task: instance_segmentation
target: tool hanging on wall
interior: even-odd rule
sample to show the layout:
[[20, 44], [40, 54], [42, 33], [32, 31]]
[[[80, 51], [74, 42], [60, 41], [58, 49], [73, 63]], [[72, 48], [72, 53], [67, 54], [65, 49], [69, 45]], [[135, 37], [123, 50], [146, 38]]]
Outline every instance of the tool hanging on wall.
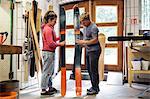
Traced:
[[[1, 45], [6, 41], [8, 34], [8, 32], [0, 32], [0, 45]], [[2, 53], [1, 55], [1, 59], [4, 59], [4, 55]]]
[[29, 66], [28, 60], [29, 62], [29, 57], [28, 59], [29, 53], [28, 54], [29, 50], [29, 40], [30, 42], [29, 37], [29, 12], [27, 9], [25, 12], [25, 16], [24, 14], [23, 17], [25, 21], [25, 40], [23, 46], [23, 59], [24, 69], [25, 67], [24, 72], [25, 70], [24, 76], [24, 80], [27, 81], [28, 81], [29, 72], [29, 68], [28, 64]]
[[[13, 43], [13, 14], [14, 16], [13, 12], [14, 8], [14, 4], [13, 0], [10, 0], [10, 22], [11, 20], [10, 28], [10, 32], [11, 40], [10, 38], [11, 42], [11, 46]], [[12, 70], [12, 63], [13, 65], [12, 61], [13, 63], [12, 53], [10, 56], [10, 66], [9, 79], [12, 80], [14, 75], [14, 72]], [[18, 62], [19, 64], [19, 59]]]

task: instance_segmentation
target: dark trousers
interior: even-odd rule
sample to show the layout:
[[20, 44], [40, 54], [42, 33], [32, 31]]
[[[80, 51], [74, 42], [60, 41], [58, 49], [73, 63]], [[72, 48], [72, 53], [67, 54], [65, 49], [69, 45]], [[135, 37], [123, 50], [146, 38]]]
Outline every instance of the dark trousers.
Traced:
[[98, 66], [98, 62], [101, 51], [100, 50], [96, 51], [86, 52], [86, 64], [88, 71], [88, 72], [90, 76], [92, 87], [93, 89], [98, 90], [99, 90], [99, 79]]

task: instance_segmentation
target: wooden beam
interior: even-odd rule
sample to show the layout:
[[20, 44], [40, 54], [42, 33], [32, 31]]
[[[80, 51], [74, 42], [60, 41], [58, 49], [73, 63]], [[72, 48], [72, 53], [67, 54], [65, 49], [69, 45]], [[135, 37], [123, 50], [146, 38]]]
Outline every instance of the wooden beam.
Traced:
[[0, 54], [22, 54], [22, 47], [20, 46], [6, 45], [0, 45]]

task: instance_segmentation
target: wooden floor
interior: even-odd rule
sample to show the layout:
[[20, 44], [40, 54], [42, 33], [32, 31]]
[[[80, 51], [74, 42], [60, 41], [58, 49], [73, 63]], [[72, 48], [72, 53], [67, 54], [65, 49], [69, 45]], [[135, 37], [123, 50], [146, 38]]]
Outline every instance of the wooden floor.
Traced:
[[[83, 80], [82, 83], [82, 96], [80, 97], [76, 97], [75, 90], [75, 81], [69, 79], [70, 73], [71, 72], [67, 72], [67, 89], [66, 96], [64, 97], [62, 97], [60, 93], [56, 94], [52, 96], [44, 96], [44, 97], [40, 95], [40, 88], [39, 88], [36, 86], [34, 86], [30, 88], [25, 89], [20, 91], [20, 99], [52, 99], [74, 99], [72, 98], [81, 99], [138, 99], [139, 92], [140, 94], [148, 85], [139, 84], [133, 83], [132, 89], [129, 85], [127, 83], [123, 85], [111, 85], [106, 83], [108, 82], [104, 81], [101, 81], [99, 85], [100, 85], [100, 90], [99, 94], [90, 96], [88, 95], [86, 95], [86, 90], [91, 87], [91, 85], [90, 80]], [[60, 74], [58, 74], [53, 81], [53, 85], [56, 89], [60, 90]], [[147, 92], [142, 99], [150, 99], [150, 92]]]

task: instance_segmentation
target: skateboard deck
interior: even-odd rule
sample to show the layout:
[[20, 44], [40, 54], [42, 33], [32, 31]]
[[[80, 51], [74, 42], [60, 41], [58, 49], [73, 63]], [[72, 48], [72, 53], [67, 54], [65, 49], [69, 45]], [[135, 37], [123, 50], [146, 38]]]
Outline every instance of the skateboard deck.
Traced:
[[104, 34], [102, 33], [101, 32], [98, 36], [98, 39], [100, 43], [101, 49], [101, 53], [99, 59], [99, 74], [100, 76], [99, 77], [102, 82], [104, 79], [104, 56], [105, 44], [105, 40], [106, 38]]

